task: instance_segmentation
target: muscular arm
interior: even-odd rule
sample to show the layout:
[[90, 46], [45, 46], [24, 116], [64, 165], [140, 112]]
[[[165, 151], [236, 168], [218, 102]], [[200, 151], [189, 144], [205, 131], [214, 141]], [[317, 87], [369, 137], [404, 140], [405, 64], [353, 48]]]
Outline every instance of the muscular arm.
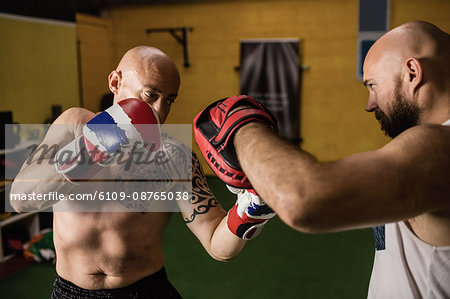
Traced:
[[271, 133], [269, 129], [259, 123], [251, 123], [241, 128], [235, 136], [234, 142], [241, 165], [252, 184], [261, 196], [278, 214], [282, 220], [295, 229], [307, 232], [327, 232], [368, 226], [406, 219], [428, 212], [448, 211], [450, 192], [448, 185], [448, 175], [450, 168], [450, 158], [449, 129], [441, 126], [419, 126], [406, 131], [384, 147], [375, 151], [359, 153], [333, 162], [321, 163], [308, 153], [289, 145]]
[[182, 216], [184, 221], [191, 231], [195, 234], [209, 254], [214, 258], [221, 261], [227, 261], [231, 259], [239, 253], [247, 242], [239, 238], [229, 231], [227, 225], [227, 221], [226, 213], [220, 205], [210, 190], [198, 159], [195, 155], [193, 155], [192, 168], [192, 197], [189, 201], [192, 208], [185, 209], [190, 212], [182, 212]]
[[[79, 108], [71, 108], [63, 113], [52, 125], [49, 129], [43, 141], [27, 160], [14, 180], [11, 190], [11, 194], [29, 194], [34, 192], [36, 194], [44, 194], [51, 191], [66, 190], [70, 186], [61, 175], [56, 172], [54, 164], [51, 161], [59, 148], [73, 140], [76, 136], [80, 135], [82, 126], [78, 125], [85, 123], [95, 115], [95, 114], [85, 109]], [[46, 208], [58, 202], [57, 201], [33, 200], [11, 200], [10, 202], [13, 208], [18, 212], [31, 211]]]

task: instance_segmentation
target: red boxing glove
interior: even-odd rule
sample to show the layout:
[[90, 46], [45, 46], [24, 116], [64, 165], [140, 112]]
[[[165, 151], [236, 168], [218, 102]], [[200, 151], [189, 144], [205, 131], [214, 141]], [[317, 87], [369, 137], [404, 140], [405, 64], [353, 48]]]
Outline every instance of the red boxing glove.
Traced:
[[236, 203], [233, 208], [229, 210], [227, 218], [227, 225], [231, 232], [240, 238], [245, 240], [249, 240], [259, 235], [263, 227], [267, 222], [270, 219], [276, 215], [276, 214], [258, 195], [253, 189], [240, 189], [228, 186], [227, 186], [230, 191], [238, 196]]
[[109, 165], [116, 155], [123, 151], [128, 151], [135, 147], [153, 152], [157, 151], [160, 146], [161, 140], [158, 115], [151, 106], [142, 100], [130, 98], [123, 100], [107, 109], [90, 120], [83, 128], [83, 134], [59, 150], [56, 155], [56, 161], [55, 165], [57, 172], [63, 175], [67, 180], [72, 182], [81, 181], [86, 181], [99, 171], [103, 167]]
[[[261, 104], [249, 96], [243, 95], [239, 95], [217, 101], [208, 106], [197, 115], [194, 120], [194, 132], [196, 141], [202, 153], [209, 165], [218, 177], [228, 185], [240, 188], [251, 189], [251, 185], [241, 168], [237, 158], [233, 142], [233, 138], [234, 134], [238, 128], [247, 123], [255, 121], [259, 121], [264, 123], [276, 130], [277, 124], [275, 117]], [[241, 105], [242, 109], [229, 113]]]

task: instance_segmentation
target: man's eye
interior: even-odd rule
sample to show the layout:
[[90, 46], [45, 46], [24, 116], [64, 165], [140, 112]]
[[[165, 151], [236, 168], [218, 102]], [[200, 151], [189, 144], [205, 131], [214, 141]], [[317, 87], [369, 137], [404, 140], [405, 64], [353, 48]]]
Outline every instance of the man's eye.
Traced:
[[153, 92], [145, 92], [145, 96], [152, 100], [157, 100], [159, 96], [157, 96], [159, 95]]
[[166, 102], [168, 105], [172, 105], [174, 103], [175, 99], [167, 99]]

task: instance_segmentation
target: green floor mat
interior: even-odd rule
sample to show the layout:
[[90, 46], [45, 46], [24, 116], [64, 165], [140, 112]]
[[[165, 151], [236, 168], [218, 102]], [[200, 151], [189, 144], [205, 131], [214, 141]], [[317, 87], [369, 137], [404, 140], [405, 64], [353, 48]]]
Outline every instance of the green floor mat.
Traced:
[[49, 263], [33, 263], [23, 269], [0, 281], [0, 298], [5, 299], [33, 299], [48, 298], [52, 290], [52, 286], [53, 282], [56, 277], [56, 272], [54, 267]]
[[[170, 280], [185, 299], [259, 298], [274, 298], [278, 299], [291, 298], [331, 299], [336, 298], [365, 298], [373, 261], [374, 248], [372, 234], [369, 229], [322, 235], [306, 235], [289, 228], [276, 217], [266, 225], [261, 235], [247, 243], [243, 251], [232, 262], [224, 263], [213, 260], [206, 252], [196, 238], [185, 225], [179, 215], [174, 215], [164, 235], [163, 242], [166, 260], [165, 265]], [[17, 299], [33, 299], [48, 298], [56, 274], [52, 265], [35, 263], [0, 281], [0, 298]], [[224, 185], [215, 178], [208, 178], [211, 188], [224, 208], [228, 209], [234, 204], [235, 196], [227, 191]]]

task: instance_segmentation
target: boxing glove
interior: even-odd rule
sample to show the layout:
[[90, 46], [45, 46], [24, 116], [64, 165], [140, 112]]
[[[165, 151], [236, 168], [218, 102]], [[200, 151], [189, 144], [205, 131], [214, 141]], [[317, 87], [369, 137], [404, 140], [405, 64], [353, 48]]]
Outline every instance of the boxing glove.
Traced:
[[[194, 133], [195, 139], [203, 155], [211, 168], [220, 179], [227, 184], [239, 188], [252, 189], [250, 182], [239, 164], [233, 142], [234, 134], [238, 128], [250, 122], [258, 121], [267, 125], [275, 131], [277, 127], [277, 121], [270, 111], [257, 101], [249, 96], [243, 95], [238, 95], [214, 102], [201, 111], [194, 119]], [[238, 106], [242, 109], [234, 111]]]
[[258, 235], [268, 220], [276, 215], [276, 214], [258, 195], [254, 189], [243, 189], [237, 188], [227, 185], [228, 189], [238, 197], [235, 205], [229, 211], [227, 217], [227, 225], [230, 231], [241, 239], [248, 240], [252, 239]]
[[107, 109], [90, 120], [83, 128], [83, 134], [78, 137], [66, 145], [57, 152], [55, 158], [55, 163], [56, 171], [62, 175], [71, 183], [86, 181], [94, 175], [104, 167], [111, 164], [118, 157], [125, 152], [130, 153], [131, 149], [144, 149], [151, 152], [155, 152], [160, 148], [161, 137], [159, 129], [159, 120], [156, 111], [148, 104], [142, 100], [130, 98], [123, 100]]

